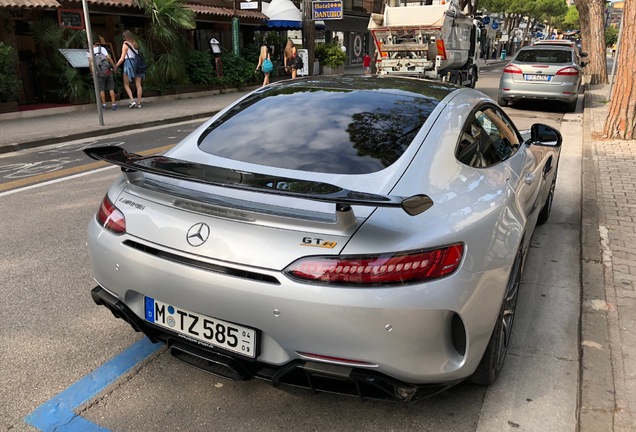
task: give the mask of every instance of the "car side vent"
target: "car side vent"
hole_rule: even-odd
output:
[[[200,261],[175,254],[168,252],[131,240],[127,240],[123,242],[124,245],[154,256],[158,258],[203,270],[256,281],[279,285],[281,284],[275,277],[259,273],[241,270]]]

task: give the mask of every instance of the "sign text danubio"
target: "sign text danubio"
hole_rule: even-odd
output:
[[[332,20],[343,19],[343,2],[339,0],[333,1],[312,1],[312,20]]]

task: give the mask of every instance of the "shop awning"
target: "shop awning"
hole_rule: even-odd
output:
[[[262,11],[268,18],[266,25],[268,28],[280,30],[285,30],[302,29],[302,13],[294,4],[291,0],[272,0],[271,3],[262,2]]]
[[[199,15],[206,15],[226,17],[233,17],[235,12],[237,17],[243,19],[266,20],[268,17],[259,11],[243,10],[238,9],[235,11],[231,8],[227,8],[197,4],[187,4],[188,8],[189,8]]]
[[[17,8],[24,9],[22,8],[37,9],[54,9],[61,8],[61,4],[55,0],[0,0],[0,8]]]

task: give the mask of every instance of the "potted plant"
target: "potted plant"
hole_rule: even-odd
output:
[[[17,78],[15,66],[15,58],[12,47],[6,45],[2,42],[0,42],[0,112],[8,112],[17,110],[17,101],[18,91],[20,84],[20,80]]]
[[[319,62],[322,66],[322,73],[325,75],[329,75],[344,74],[344,66],[346,59],[346,53],[342,51],[341,47],[335,44],[319,44],[316,48],[316,56]]]

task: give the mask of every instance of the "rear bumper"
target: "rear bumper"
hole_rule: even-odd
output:
[[[268,381],[275,387],[286,385],[306,389],[314,393],[324,392],[354,396],[364,399],[375,399],[393,401],[409,402],[432,396],[460,382],[462,380],[426,385],[415,385],[403,382],[374,371],[311,361],[295,360],[281,366],[249,361],[182,339],[168,331],[156,327],[139,318],[121,301],[98,285],[90,292],[95,304],[107,307],[115,317],[125,320],[135,331],[144,333],[153,343],[161,342],[165,344],[173,357],[203,371],[232,380],[247,380],[256,378]]]
[[[486,348],[499,310],[510,268],[500,268],[474,274],[461,269],[451,276],[437,281],[397,287],[360,289],[343,289],[298,283],[271,269],[249,267],[208,259],[144,242],[145,248],[128,246],[135,238],[128,235],[116,236],[106,232],[94,221],[89,224],[88,246],[94,278],[110,297],[100,294],[95,302],[107,305],[115,314],[154,340],[184,342],[183,338],[144,321],[144,297],[148,296],[179,308],[253,329],[258,332],[256,359],[239,358],[241,362],[251,364],[255,361],[272,371],[296,364],[315,362],[364,370],[365,376],[383,376],[388,381],[396,381],[418,387],[424,384],[438,384],[444,387],[469,377],[475,370]],[[240,356],[207,346],[197,348],[232,357]],[[163,257],[169,252],[174,256],[170,260]],[[214,261],[213,268],[206,266]]]
[[[567,83],[544,85],[536,85],[536,83],[529,83],[509,81],[505,81],[500,84],[499,97],[509,101],[525,99],[530,100],[551,100],[565,102],[572,102],[577,99],[580,89],[580,84],[574,83]],[[503,90],[504,88],[509,90]]]

